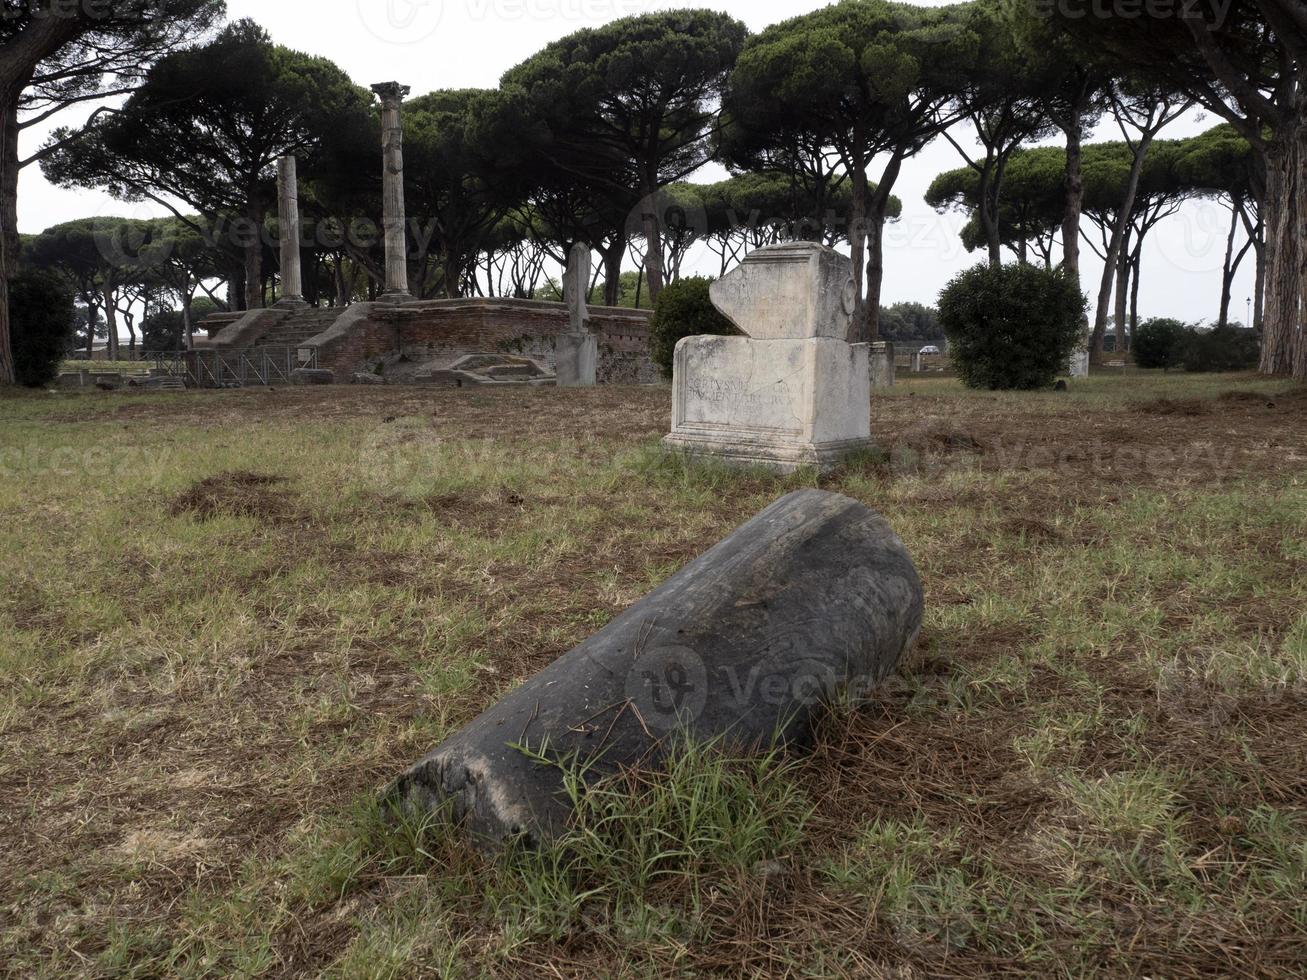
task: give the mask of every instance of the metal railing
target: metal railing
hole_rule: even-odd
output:
[[[218,388],[290,384],[292,372],[299,369],[315,369],[318,365],[318,352],[316,347],[287,347],[283,348],[257,348],[245,350],[206,349],[176,352],[151,352],[142,355],[142,360],[150,362],[156,370],[171,376],[181,377],[189,387]]]

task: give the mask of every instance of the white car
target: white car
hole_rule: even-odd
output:
[[[923,355],[937,355],[941,353],[940,349],[936,346],[930,345],[922,348],[919,353]]]

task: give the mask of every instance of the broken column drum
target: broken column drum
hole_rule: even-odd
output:
[[[718,741],[730,751],[746,752],[780,742],[803,744],[824,704],[848,689],[865,696],[894,669],[919,632],[923,608],[922,584],[904,546],[881,517],[853,499],[817,490],[802,490],[776,502],[597,633],[500,701],[414,766],[391,787],[392,798],[425,811],[449,803],[481,844],[493,847],[519,837],[535,843],[558,834],[571,812],[560,768],[531,757],[538,754],[588,767],[587,779],[631,766],[656,764],[682,733],[699,742]]]

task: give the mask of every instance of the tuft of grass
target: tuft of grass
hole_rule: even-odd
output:
[[[783,873],[802,843],[812,807],[793,775],[793,763],[774,750],[749,758],[733,758],[718,745],[682,739],[671,746],[661,765],[592,780],[574,760],[559,762],[574,815],[565,833],[538,850],[515,853],[506,862],[499,913],[538,923],[548,919],[551,934],[576,923],[584,908],[611,927],[648,937],[680,923],[691,923],[703,913],[709,890],[733,890],[760,876]]]

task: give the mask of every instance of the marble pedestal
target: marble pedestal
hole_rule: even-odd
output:
[[[896,374],[896,356],[894,345],[889,342],[875,342],[870,345],[871,371],[871,383],[873,388],[888,388],[895,386]]]
[[[734,463],[760,465],[786,473],[805,466],[828,470],[850,453],[871,447],[869,347],[827,337],[763,340],[741,337],[694,336],[681,340],[675,351],[673,427],[663,444],[669,449],[696,456],[714,457]]]
[[[597,380],[598,346],[598,336],[592,333],[585,334],[564,334],[557,337],[556,344],[556,367],[557,387],[595,387]]]

